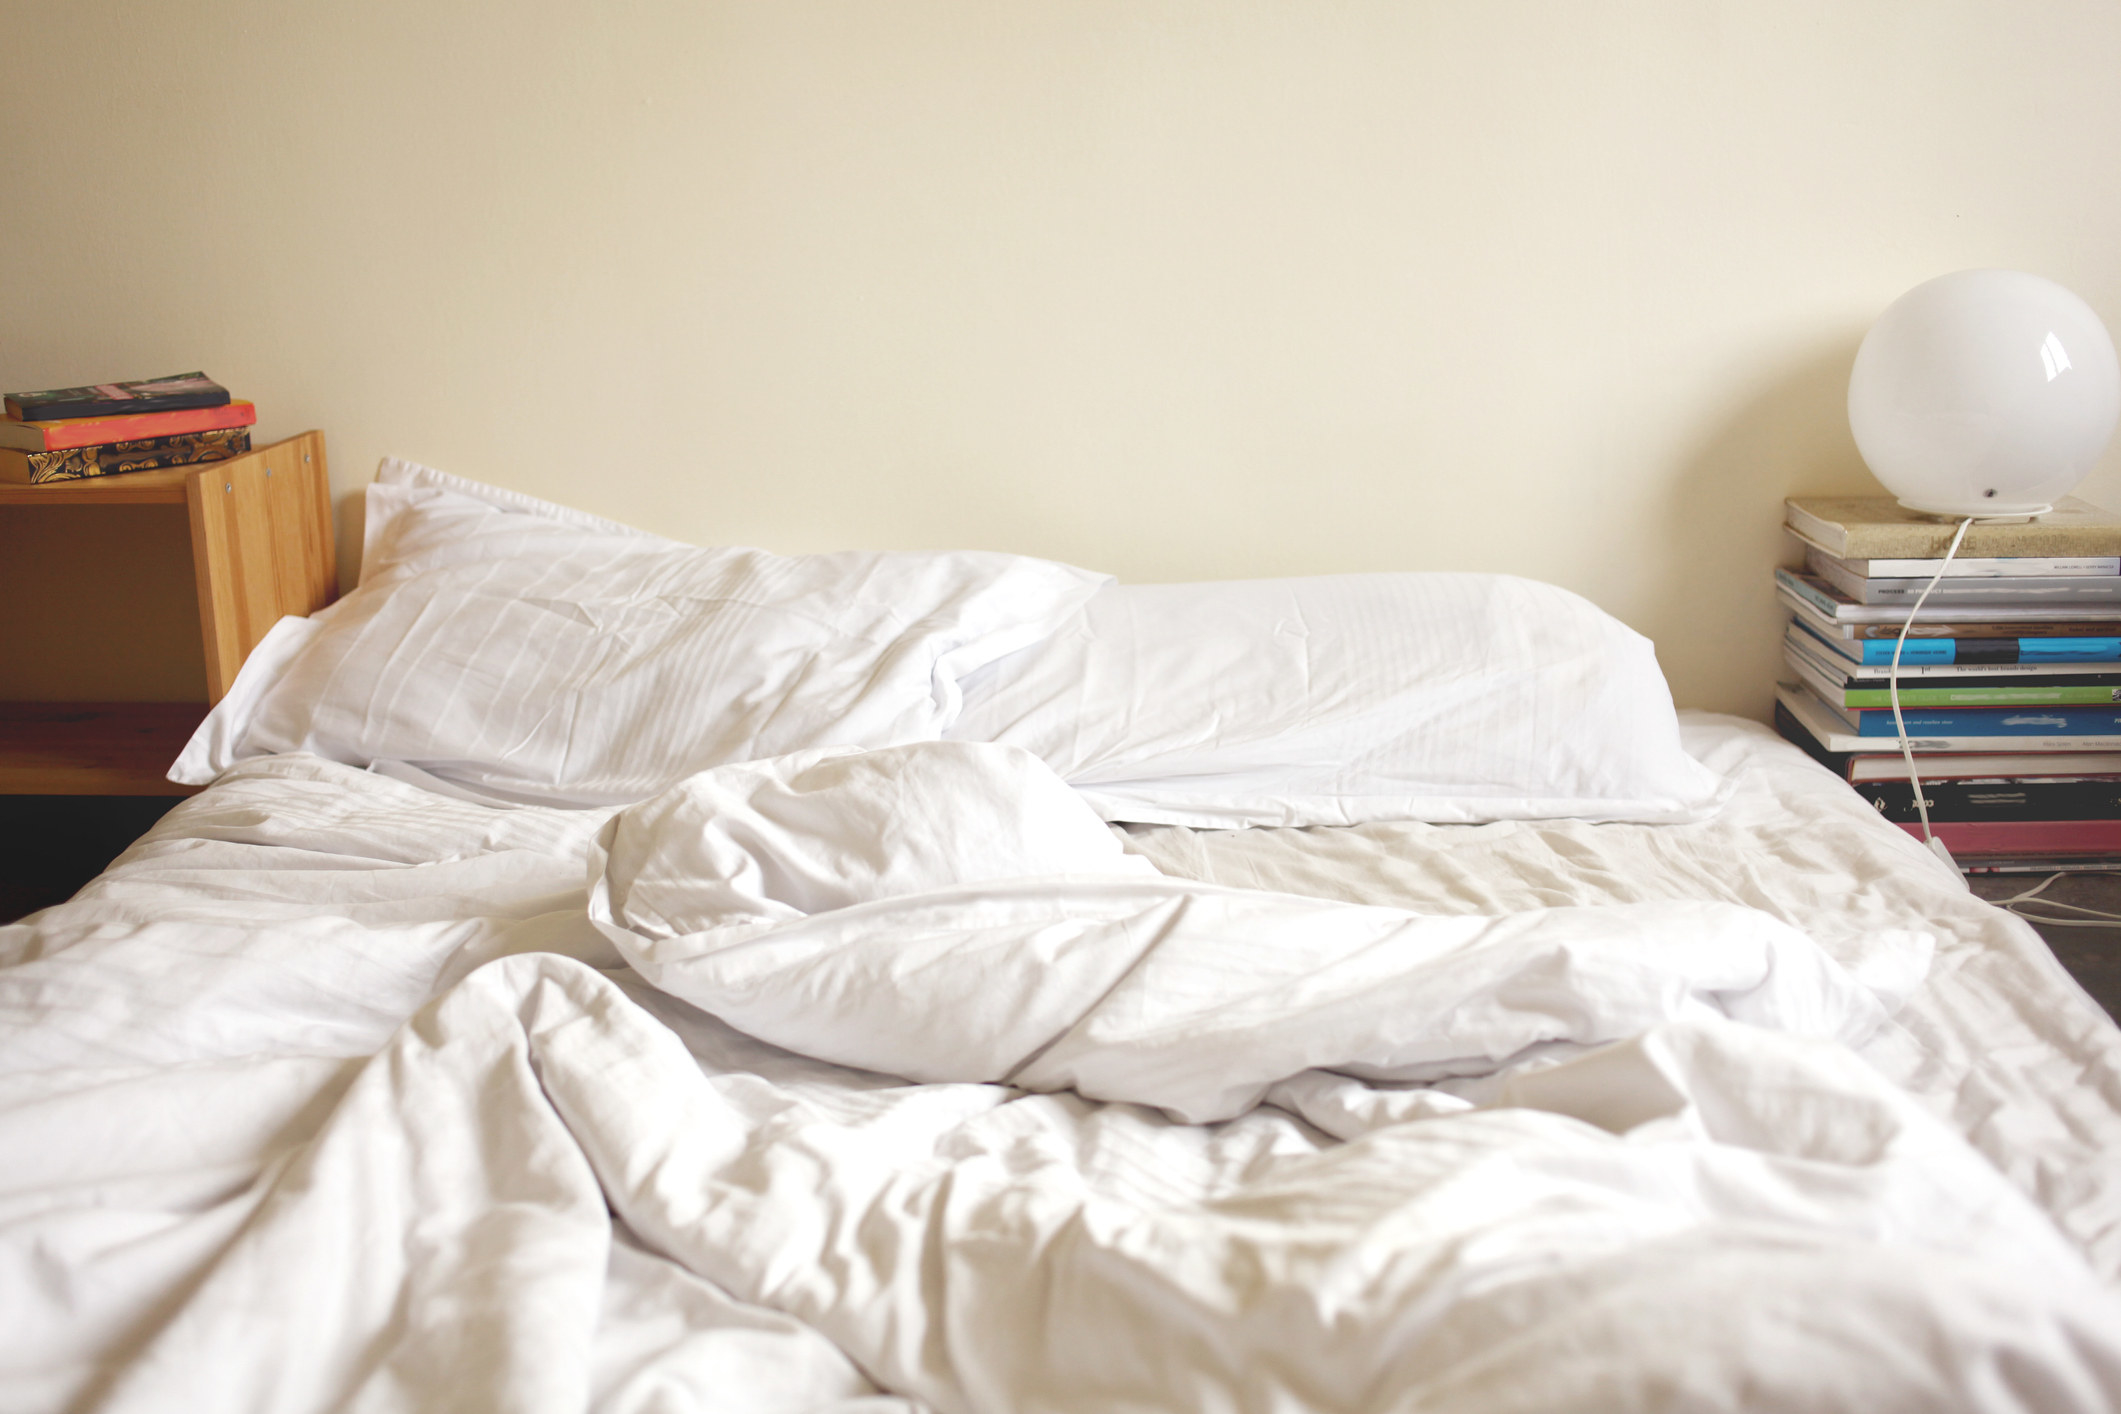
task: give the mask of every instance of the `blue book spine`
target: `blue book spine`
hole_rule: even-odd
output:
[[[1933,737],[2014,736],[2076,736],[2121,735],[2121,708],[2088,707],[2030,708],[1902,709],[1908,735]],[[1889,708],[1859,710],[1859,736],[1892,738],[1897,735],[1893,713]]]
[[[1956,661],[1956,639],[1920,639],[1911,637],[1906,641],[1900,661],[1904,666],[1946,664]],[[1862,640],[1862,662],[1866,665],[1889,666],[1894,660],[1895,640]]]
[[[1988,640],[1921,639],[1908,638],[1900,662],[1905,666],[1923,664],[1947,664],[1960,661],[2037,663],[2121,661],[2121,637],[2031,638]],[[1895,641],[1890,639],[1862,640],[1863,664],[1887,667],[1893,660]]]

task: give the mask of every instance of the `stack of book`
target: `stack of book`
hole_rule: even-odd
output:
[[[196,372],[150,380],[5,395],[5,417],[0,419],[0,482],[29,484],[92,477],[220,460],[248,451],[256,412],[251,402],[232,399],[225,387]]]
[[[2121,862],[2121,518],[2070,497],[2047,516],[2021,523],[1975,524],[1909,627],[1898,673],[1900,708],[1934,833],[1970,873],[2099,867]],[[1895,647],[1914,603],[1938,573],[1957,525],[1906,510],[1887,498],[1820,498],[1788,500],[1785,527],[1804,547],[1805,569],[1776,571],[1778,595],[1791,612],[1775,714],[1778,730],[1852,784],[1888,819],[1919,836],[1921,829],[1888,687]]]

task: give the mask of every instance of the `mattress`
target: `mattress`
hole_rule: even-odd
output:
[[[1115,826],[1126,849],[1172,879],[1449,916],[1697,900],[1757,909],[1809,936],[1851,976],[1892,994],[1910,928],[1935,940],[1927,976],[1858,1050],[1862,1066],[1992,1164],[1999,1188],[1938,1150],[1935,1191],[1888,1193],[1823,1247],[1740,1222],[1738,1246],[1702,1246],[1701,1194],[1654,1204],[1613,1166],[1645,1159],[1655,1125],[1562,1123],[1503,1136],[1529,1110],[1467,1106],[1465,1087],[1311,1070],[1225,1122],[1187,1125],[1154,1108],[975,1082],[918,1084],[769,1046],[643,980],[588,915],[586,862],[610,811],[487,806],[300,753],[244,762],[175,810],[75,899],[0,932],[0,1408],[1249,1408],[1856,1407],[1886,1348],[1927,1350],[1929,1363],[1890,1373],[1938,1407],[2102,1407],[2120,1387],[2121,1031],[2068,979],[2027,924],[1991,906],[1828,774],[1755,723],[1683,713],[1686,748],[1734,784],[1712,819],[1676,825],[1525,821],[1232,830]],[[1895,1223],[1950,1221],[1972,1234],[1933,1268],[1938,1289],[1977,1269],[1946,1341],[1898,1291],[1860,1302]],[[2082,1291],[1980,1254],[2053,1240],[2089,1273]],[[1676,1033],[1705,1075],[1728,1056],[1726,1029]],[[1469,1224],[1443,1245],[1402,1242],[1412,1212]],[[1789,1050],[1763,1069],[1800,1088],[1819,1052]],[[1793,1330],[1822,1340],[1790,1371]],[[1484,1226],[1516,1194],[1524,1221]],[[1910,1282],[1933,1273],[1916,1242]]]

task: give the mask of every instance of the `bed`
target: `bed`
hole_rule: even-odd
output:
[[[1756,723],[1672,710],[1645,643],[1556,589],[1474,575],[1139,589],[1016,557],[722,557],[396,462],[372,487],[361,590],[267,636],[176,769],[205,784],[72,900],[0,933],[0,1409],[948,1410],[2113,1409],[2121,1393],[2121,1035],[2019,919],[1990,906],[1826,772]]]

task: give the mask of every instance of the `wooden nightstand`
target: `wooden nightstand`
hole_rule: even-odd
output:
[[[336,567],[323,433],[310,431],[235,458],[196,466],[35,485],[0,485],[0,515],[30,515],[45,507],[186,505],[207,689],[205,702],[0,702],[0,795],[183,796],[194,789],[169,783],[163,775],[210,705],[224,695],[249,652],[283,614],[308,615],[336,597]]]

